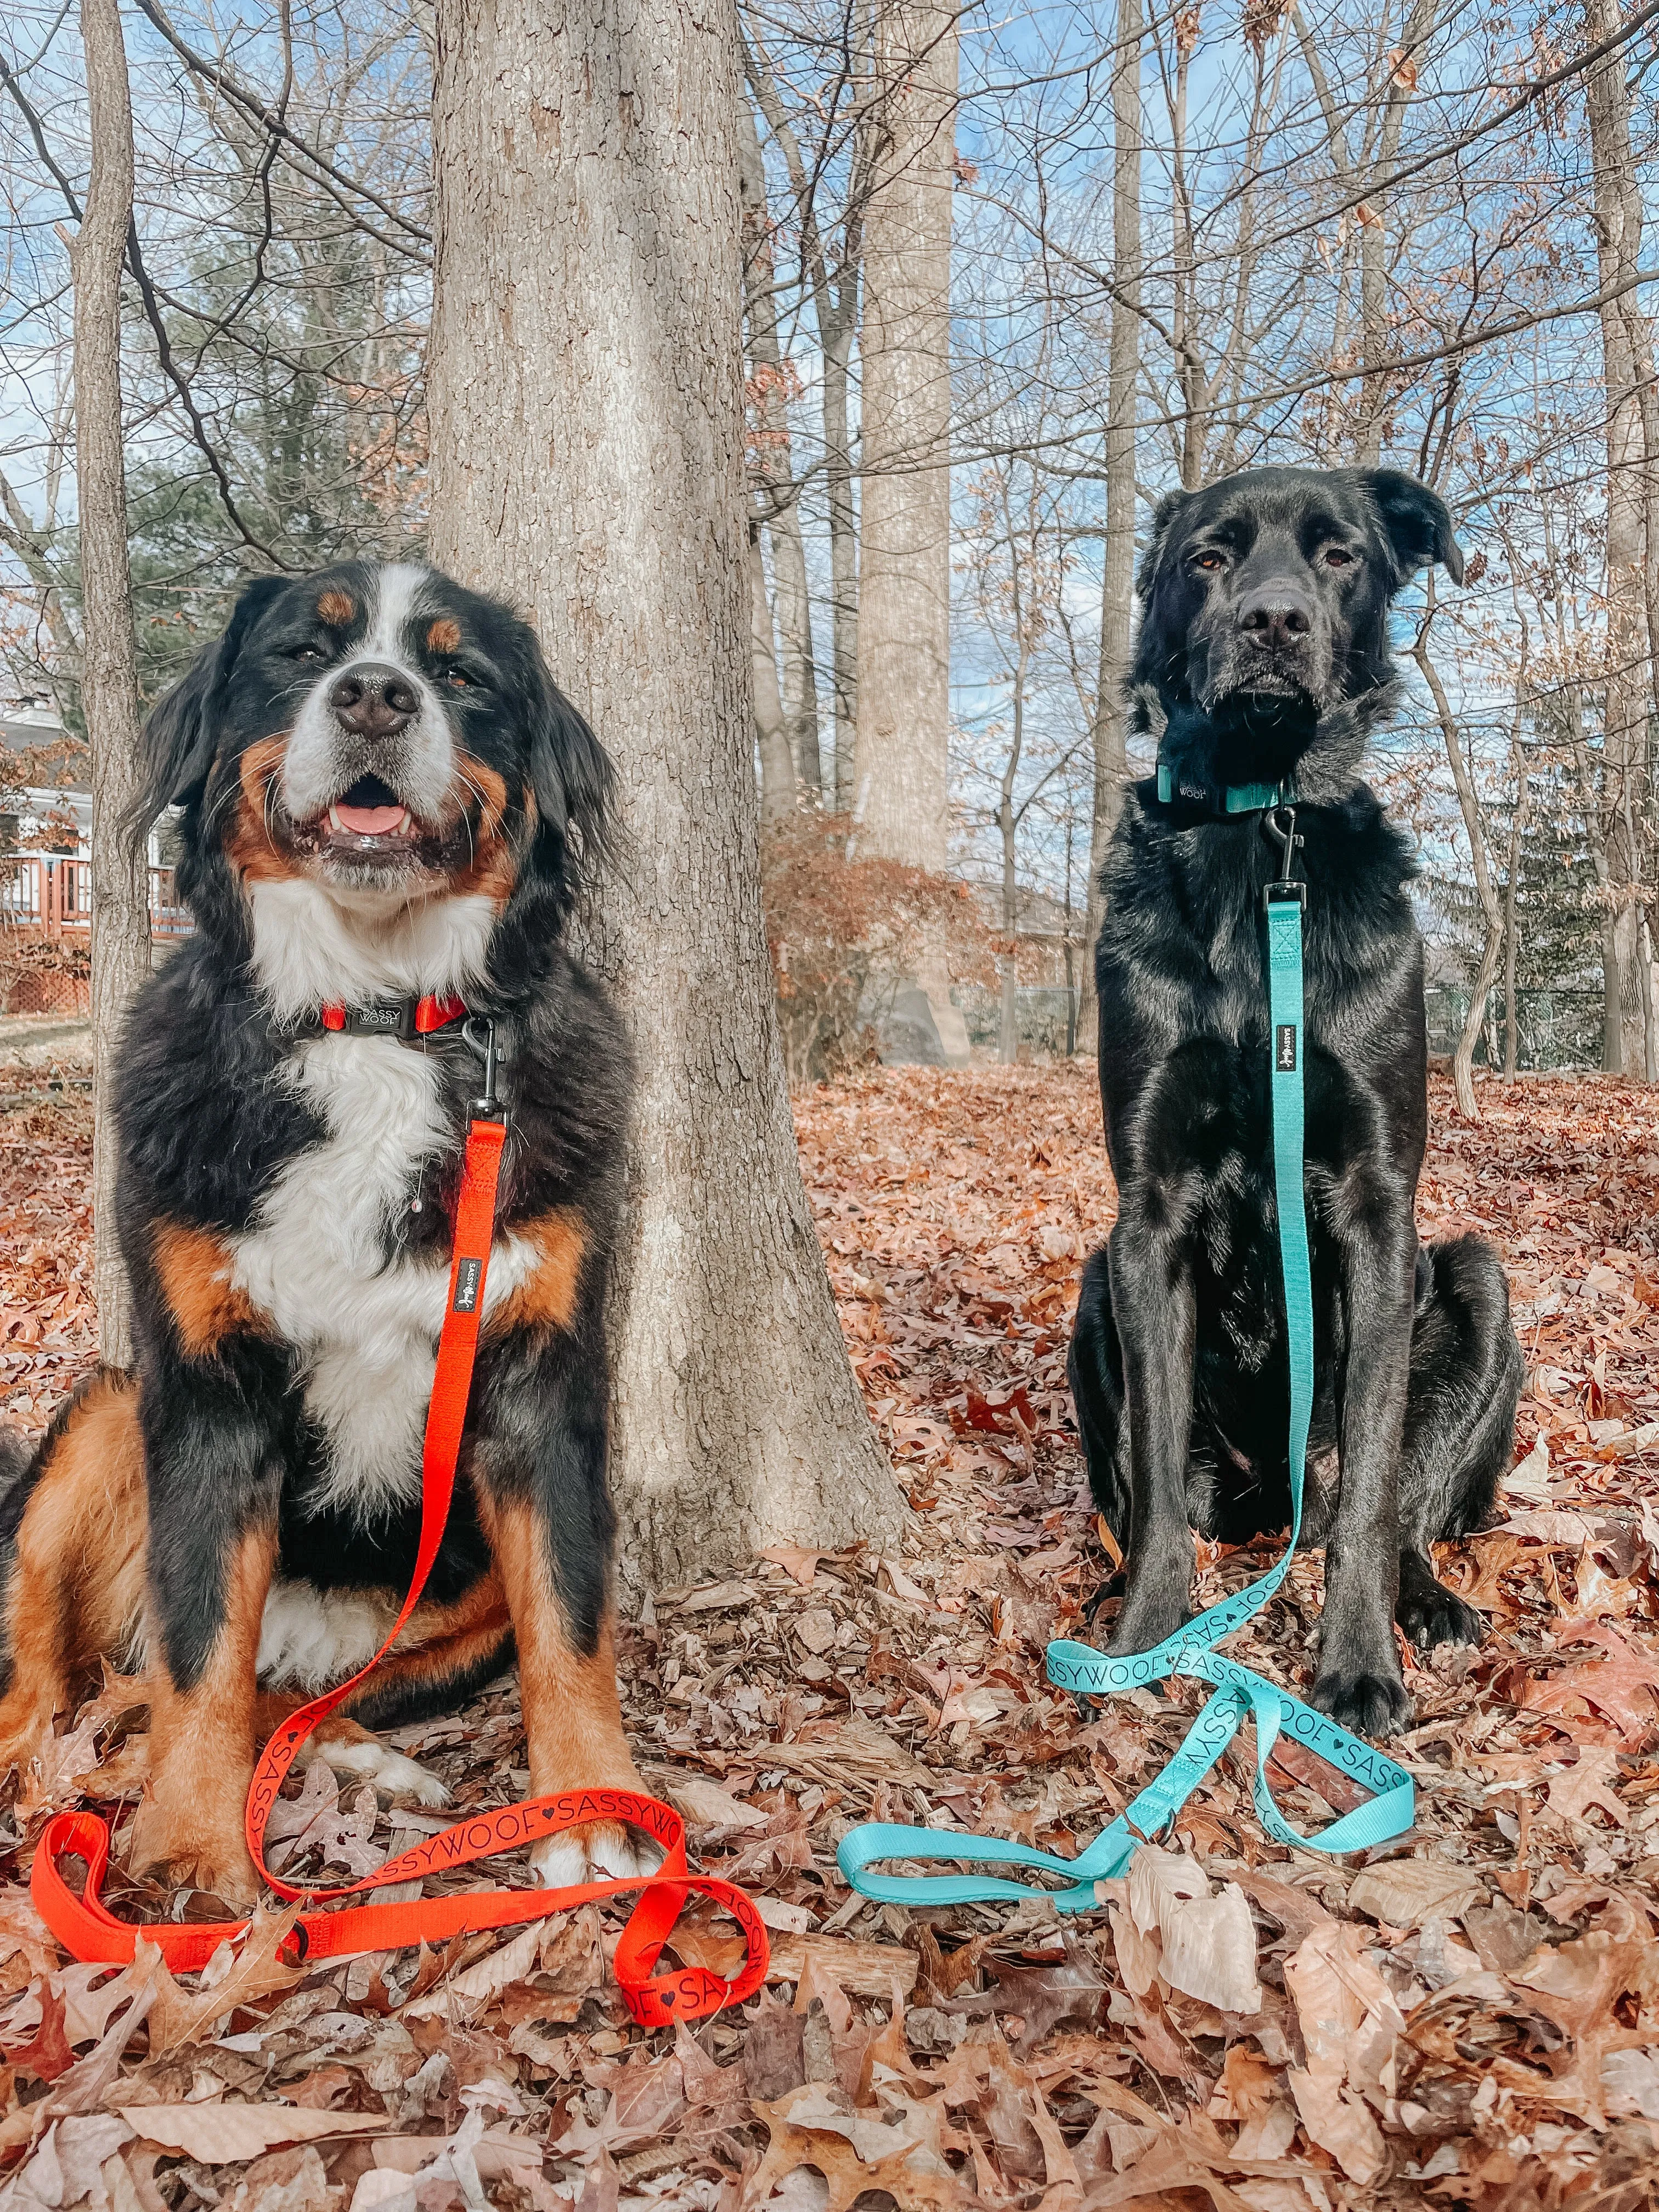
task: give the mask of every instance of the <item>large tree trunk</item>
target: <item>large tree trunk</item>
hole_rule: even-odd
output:
[[[661,0],[620,14],[605,0],[577,0],[554,16],[526,0],[438,0],[434,100],[436,274],[430,368],[434,556],[471,580],[530,603],[557,677],[591,716],[618,763],[628,855],[605,894],[592,951],[626,1012],[640,1062],[629,1198],[612,1310],[613,1468],[628,1585],[674,1583],[775,1540],[892,1540],[902,1504],[866,1419],[846,1355],[799,1172],[763,928],[750,690],[750,576],[742,482],[736,22],[729,0],[702,10]]]
[[[131,1358],[130,1292],[117,1242],[115,1209],[117,1152],[112,1093],[113,1050],[126,1005],[150,969],[148,870],[143,849],[135,855],[124,824],[137,793],[139,701],[129,562],[120,371],[120,286],[133,206],[134,153],[129,77],[117,0],[82,0],[81,16],[90,112],[91,161],[82,218],[73,245],[75,426],[82,615],[82,698],[91,755],[92,970],[94,1281],[102,1358],[125,1367]]]
[[[1106,851],[1121,813],[1128,773],[1127,744],[1135,547],[1135,403],[1139,357],[1141,102],[1139,76],[1143,24],[1141,0],[1119,0],[1113,100],[1115,135],[1113,304],[1109,357],[1109,416],[1105,443],[1106,510],[1099,669],[1093,728],[1093,781],[1090,868],[1085,909],[1084,961],[1075,1048],[1093,1056],[1097,1048],[1097,1008],[1094,982],[1094,948],[1103,917],[1101,878]]]
[[[1650,645],[1643,558],[1659,559],[1659,547],[1644,548],[1644,443],[1637,349],[1625,301],[1614,299],[1601,307],[1607,465],[1605,524],[1607,633],[1602,808],[1614,911],[1604,933],[1604,1066],[1610,1072],[1641,1069],[1646,1058],[1637,966],[1643,955],[1638,912],[1641,858],[1636,827],[1646,807]],[[1630,101],[1624,50],[1617,47],[1589,72],[1584,86],[1593,168],[1599,269],[1604,289],[1626,283],[1640,262],[1642,216],[1632,154]],[[1585,0],[1585,32],[1592,46],[1617,36],[1621,20],[1618,0]]]

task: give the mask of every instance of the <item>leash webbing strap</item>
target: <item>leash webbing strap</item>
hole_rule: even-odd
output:
[[[1369,1849],[1407,1831],[1414,1821],[1414,1786],[1405,1771],[1371,1745],[1213,1648],[1260,1611],[1284,1583],[1299,1537],[1307,1443],[1315,1382],[1313,1315],[1304,1192],[1303,913],[1300,886],[1270,885],[1267,907],[1271,1112],[1279,1250],[1285,1301],[1290,1376],[1289,1459],[1291,1524],[1286,1552],[1266,1575],[1206,1610],[1150,1651],[1118,1657],[1063,1638],[1047,1648],[1048,1680],[1081,1696],[1121,1693],[1184,1674],[1215,1686],[1178,1750],[1162,1771],[1084,1851],[1071,1860],[1021,1844],[939,1829],[877,1823],[850,1830],[837,1854],[842,1876],[864,1896],[915,1906],[1025,1897],[1037,1886],[984,1875],[909,1876],[871,1873],[871,1867],[895,1860],[1033,1868],[1066,1885],[1045,1891],[1058,1911],[1076,1913],[1097,1905],[1096,1882],[1123,1873],[1139,1843],[1164,1832],[1249,1717],[1255,1725],[1255,1804],[1265,1831],[1283,1844],[1336,1854]],[[1313,1838],[1302,1836],[1279,1814],[1267,1779],[1267,1760],[1282,1733],[1376,1794]]]
[[[247,1847],[264,1881],[283,1898],[324,1904],[441,1872],[597,1820],[624,1822],[644,1832],[664,1855],[653,1875],[558,1887],[485,1892],[302,1914],[294,1932],[300,1958],[319,1959],[402,1947],[535,1920],[586,1902],[641,1892],[614,1954],[617,1980],[634,2019],[652,2028],[709,2014],[748,1997],[763,1982],[769,1960],[767,1932],[750,1899],[732,1884],[689,1869],[682,1817],[665,1802],[623,1789],[598,1788],[556,1792],[471,1816],[390,1860],[368,1878],[337,1889],[301,1891],[264,1865],[264,1828],[282,1784],[306,1738],[374,1672],[414,1611],[435,1559],[448,1518],[483,1313],[506,1124],[479,1116],[470,1126],[455,1219],[447,1294],[423,1443],[422,1525],[415,1573],[398,1620],[378,1652],[356,1675],[293,1714],[271,1737],[257,1761],[244,1814]],[[107,1823],[93,1813],[57,1814],[41,1834],[30,1874],[33,1900],[52,1932],[80,1960],[131,1961],[139,1936],[157,1946],[173,1972],[202,1969],[224,1941],[241,1936],[248,1923],[136,1924],[116,1918],[99,1897],[111,1845]],[[693,1891],[733,1916],[746,1942],[746,1961],[731,1981],[701,1966],[657,1976],[651,1970]],[[88,1875],[81,1897],[67,1887],[58,1862],[71,1854],[85,1860]]]

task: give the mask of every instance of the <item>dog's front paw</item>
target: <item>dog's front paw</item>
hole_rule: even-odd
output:
[[[1131,1583],[1105,1648],[1115,1657],[1130,1656],[1151,1650],[1169,1639],[1193,1617],[1184,1595],[1162,1593],[1153,1595],[1137,1592]]]
[[[450,1792],[441,1780],[414,1760],[395,1752],[372,1735],[345,1741],[325,1741],[312,1755],[321,1759],[338,1776],[362,1778],[395,1797],[407,1797],[425,1807],[438,1807],[448,1803]]]
[[[1429,1651],[1445,1643],[1477,1646],[1485,1640],[1488,1625],[1484,1614],[1434,1580],[1401,1595],[1396,1610],[1396,1620],[1407,1641],[1419,1650]]]
[[[202,1823],[168,1817],[154,1803],[141,1809],[130,1854],[133,1868],[174,1890],[193,1888],[213,1893],[236,1911],[251,1911],[258,1895],[258,1880],[240,1827],[226,1831]]]
[[[530,1863],[539,1881],[546,1887],[567,1887],[603,1879],[629,1880],[651,1874],[661,1863],[664,1852],[641,1832],[622,1822],[598,1822],[544,1838],[531,1850]]]
[[[1322,1668],[1310,1694],[1310,1703],[1352,1733],[1376,1741],[1400,1732],[1411,1718],[1412,1705],[1396,1662],[1392,1667],[1382,1663],[1372,1668],[1330,1666]]]

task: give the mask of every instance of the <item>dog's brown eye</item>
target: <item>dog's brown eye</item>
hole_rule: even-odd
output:
[[[452,669],[447,672],[447,681],[453,687],[465,690],[471,688],[471,679],[459,669]]]
[[[1223,557],[1218,551],[1201,552],[1195,556],[1194,565],[1200,569],[1212,572],[1218,570],[1224,566]]]
[[[1352,564],[1354,556],[1346,550],[1335,547],[1327,549],[1324,557],[1327,564],[1335,568],[1340,568]]]
[[[298,648],[294,657],[297,659],[304,661],[321,661],[326,657],[322,650],[313,644],[307,644]]]

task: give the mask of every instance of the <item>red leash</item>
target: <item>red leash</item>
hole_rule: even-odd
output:
[[[765,1928],[749,1898],[729,1882],[689,1869],[681,1815],[657,1799],[613,1788],[565,1790],[471,1817],[393,1858],[370,1877],[337,1889],[301,1892],[265,1867],[263,1850],[266,1820],[301,1745],[380,1662],[415,1608],[435,1559],[447,1522],[481,1322],[506,1122],[495,1117],[492,1036],[483,1100],[474,1103],[455,1220],[448,1294],[423,1444],[422,1531],[413,1580],[396,1622],[377,1654],[352,1678],[296,1712],[273,1735],[257,1762],[245,1812],[247,1847],[265,1882],[283,1897],[327,1902],[453,1868],[596,1820],[624,1820],[644,1831],[665,1855],[656,1873],[628,1880],[606,1879],[562,1888],[495,1891],[302,1914],[293,1932],[300,1959],[312,1960],[393,1948],[533,1920],[588,1901],[641,1891],[614,1955],[617,1980],[633,2017],[648,2028],[709,2014],[748,1997],[763,1982],[769,1957]],[[55,1815],[42,1834],[33,1864],[30,1889],[38,1911],[64,1947],[80,1960],[131,1961],[138,1936],[157,1946],[172,1971],[196,1971],[248,1923],[131,1924],[112,1915],[99,1896],[111,1846],[107,1823],[83,1810]],[[744,1966],[733,1981],[698,1966],[665,1976],[650,1971],[694,1890],[732,1914],[748,1944]],[[84,1895],[78,1897],[66,1885],[58,1863],[70,1854],[88,1863]]]

